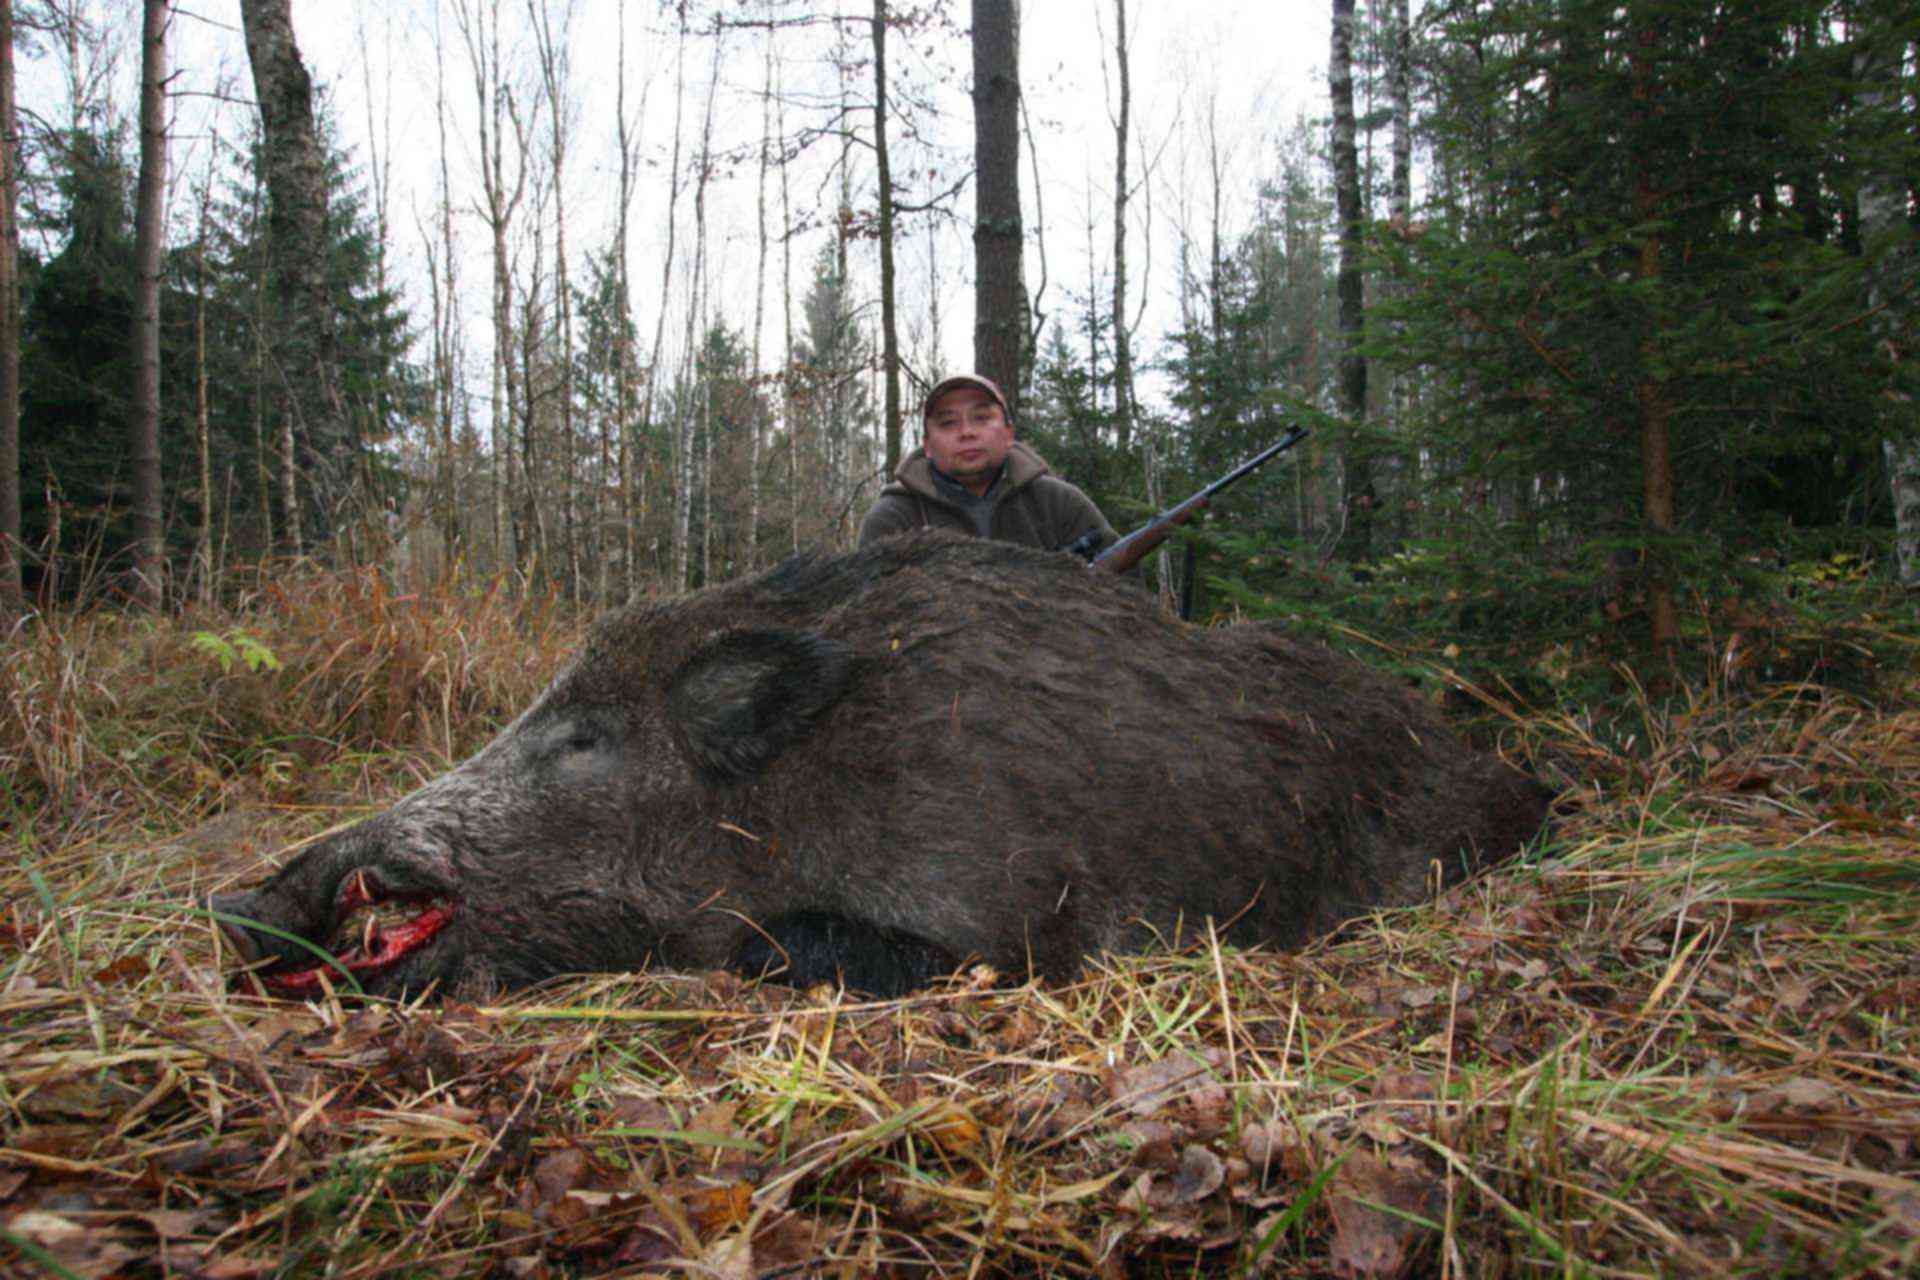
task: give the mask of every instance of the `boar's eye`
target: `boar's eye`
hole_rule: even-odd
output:
[[[591,715],[567,715],[556,719],[535,732],[531,748],[534,758],[556,763],[603,750],[612,742],[613,736],[607,726]]]

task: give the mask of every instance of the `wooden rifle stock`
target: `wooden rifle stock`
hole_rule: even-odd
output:
[[[1097,554],[1091,554],[1091,533],[1065,548],[1090,557],[1088,569],[1118,574],[1129,571],[1154,550],[1179,526],[1204,509],[1215,496],[1308,436],[1309,430],[1295,425],[1280,440],[1175,506],[1167,510]]]

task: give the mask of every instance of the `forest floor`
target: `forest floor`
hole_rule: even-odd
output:
[[[1855,636],[1878,668],[1871,692],[1792,683],[1635,700],[1631,715],[1504,709],[1500,748],[1564,788],[1544,847],[1423,907],[1375,915],[1295,955],[1208,948],[1101,962],[1073,986],[1013,985],[978,971],[915,998],[881,1003],[706,974],[601,977],[557,983],[486,1006],[267,1000],[231,987],[216,931],[194,907],[209,892],[251,882],[298,844],[391,799],[474,746],[539,685],[576,632],[560,611],[489,596],[396,597],[364,575],[259,591],[231,611],[169,620],[102,614],[44,621],[13,639],[0,685],[0,776],[10,779],[0,864],[0,1274],[74,1276],[671,1275],[1894,1276],[1920,1273],[1920,631],[1863,616]]]

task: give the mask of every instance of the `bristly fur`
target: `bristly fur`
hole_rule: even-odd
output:
[[[1093,953],[1193,940],[1211,918],[1233,943],[1296,945],[1362,910],[1417,901],[1438,869],[1448,882],[1519,848],[1541,828],[1545,790],[1493,757],[1467,749],[1407,689],[1273,623],[1200,630],[1163,617],[1140,591],[1062,555],[932,533],[887,540],[846,556],[800,555],[755,577],[606,617],[546,694],[480,754],[381,815],[312,849],[240,905],[308,937],[326,923],[319,901],[356,867],[457,901],[458,917],[429,947],[370,984],[391,991],[482,979],[513,985],[557,973],[643,966],[785,968],[789,978],[897,990],[974,957],[1011,974],[1071,975]]]

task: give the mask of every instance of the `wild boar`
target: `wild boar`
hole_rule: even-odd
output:
[[[485,992],[572,972],[731,966],[805,985],[828,978],[877,994],[902,993],[974,959],[1013,975],[1072,976],[1087,956],[1192,941],[1211,922],[1230,943],[1297,945],[1358,912],[1419,900],[1435,874],[1450,882],[1523,846],[1543,825],[1546,789],[1493,756],[1468,749],[1406,688],[1274,623],[1198,628],[1162,616],[1143,592],[1064,555],[934,533],[891,539],[847,555],[802,555],[750,578],[605,616],[542,696],[478,754],[383,812],[302,852],[261,888],[212,900],[214,911],[325,944],[370,993]],[[274,991],[296,995],[318,985],[314,956],[267,931],[228,923],[229,937]]]

